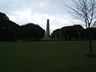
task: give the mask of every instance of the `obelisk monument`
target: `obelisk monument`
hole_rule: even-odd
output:
[[[47,19],[47,22],[45,35],[45,40],[50,40],[51,39],[50,34],[50,28],[49,19]]]

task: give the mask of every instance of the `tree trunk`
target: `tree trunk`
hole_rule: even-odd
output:
[[[89,43],[90,47],[89,45],[90,49],[90,54],[88,55],[93,56],[93,52],[92,43],[92,33],[90,27],[89,30]]]
[[[92,42],[92,41],[91,37],[89,41],[90,49],[90,56],[94,55],[93,54]]]

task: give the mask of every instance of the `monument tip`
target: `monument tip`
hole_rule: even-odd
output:
[[[46,20],[49,21],[49,19]]]

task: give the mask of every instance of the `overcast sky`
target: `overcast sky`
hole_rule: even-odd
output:
[[[11,20],[15,22],[20,25],[26,24],[27,23],[31,23],[29,22],[33,23],[38,24],[44,29],[46,29],[46,22],[48,18],[50,20],[50,24],[51,32],[56,29],[59,28],[64,27],[62,26],[67,26],[75,24],[79,24],[82,23],[78,20],[74,19],[71,15],[68,10],[69,10],[66,5],[67,3],[67,5],[71,5],[71,0],[0,0],[0,11],[4,13],[6,13],[6,14],[10,19]]]

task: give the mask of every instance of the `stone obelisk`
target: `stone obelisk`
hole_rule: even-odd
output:
[[[47,22],[45,35],[45,40],[50,40],[51,39],[50,34],[50,28],[49,19],[47,19]]]

